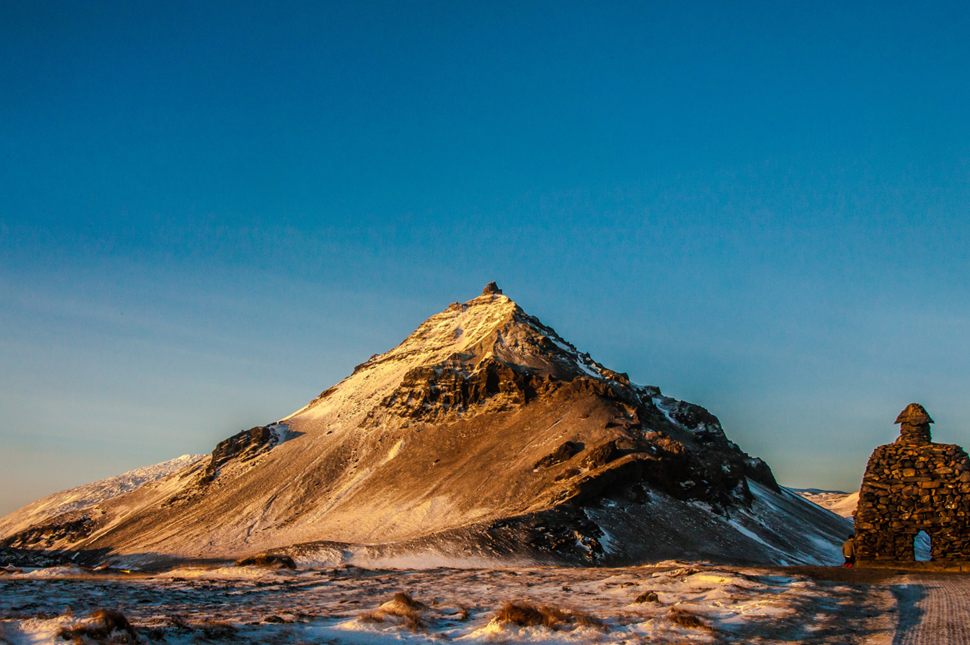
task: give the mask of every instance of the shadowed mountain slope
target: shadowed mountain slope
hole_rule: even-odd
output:
[[[5,546],[104,550],[132,562],[140,558],[236,557],[266,550],[285,552],[305,563],[374,558],[472,558],[597,564],[641,562],[676,557],[752,563],[795,563],[837,559],[838,545],[851,527],[843,520],[778,487],[767,464],[746,454],[726,437],[716,417],[700,407],[663,396],[657,388],[636,386],[624,375],[601,366],[506,297],[492,283],[479,298],[452,306],[426,321],[400,345],[359,365],[351,375],[284,420],[240,433],[220,443],[210,456],[163,480],[35,527],[32,539],[25,531],[3,534]]]

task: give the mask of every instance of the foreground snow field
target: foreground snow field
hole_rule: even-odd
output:
[[[920,626],[920,601],[931,596],[917,581],[890,577],[875,584],[819,580],[802,570],[740,568],[668,561],[654,566],[625,568],[367,569],[356,567],[294,571],[253,568],[185,568],[155,575],[93,572],[77,569],[30,570],[0,576],[0,643],[62,643],[61,630],[93,625],[91,613],[100,607],[120,611],[132,624],[139,642],[196,643],[227,641],[287,643],[361,643],[458,641],[472,643],[581,643],[786,642],[879,643],[908,642],[905,634]],[[545,609],[545,625],[520,625],[495,619],[509,602]],[[947,578],[964,594],[955,601],[951,592],[947,611],[966,610],[966,576]],[[117,631],[102,641],[132,642],[127,632]]]

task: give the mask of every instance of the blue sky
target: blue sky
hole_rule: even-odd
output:
[[[509,296],[605,365],[712,410],[743,449],[766,459],[786,485],[856,488],[873,446],[895,439],[894,415],[913,400],[929,408],[937,440],[970,445],[970,296],[970,38],[970,7],[964,3],[588,3],[568,2],[462,3],[30,2],[0,6],[0,514],[56,490],[192,452],[209,452],[222,437],[295,411],[372,354],[392,348],[427,317],[497,281]]]

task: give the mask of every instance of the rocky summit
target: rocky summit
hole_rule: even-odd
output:
[[[663,396],[658,388],[633,384],[627,375],[599,364],[521,308],[491,282],[479,297],[453,305],[424,322],[400,345],[357,366],[352,374],[288,417],[244,431],[219,443],[208,457],[129,492],[37,522],[18,511],[0,520],[1,543],[8,548],[49,551],[67,549],[132,565],[157,560],[240,558],[260,553],[291,556],[299,565],[382,559],[415,562],[625,564],[684,558],[743,563],[805,563],[834,561],[850,523],[778,486],[767,464],[745,453],[725,435],[718,418],[702,407]]]

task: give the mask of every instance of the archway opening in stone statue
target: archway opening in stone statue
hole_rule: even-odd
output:
[[[914,537],[914,546],[915,560],[919,562],[931,561],[931,538],[925,531],[921,531]]]

